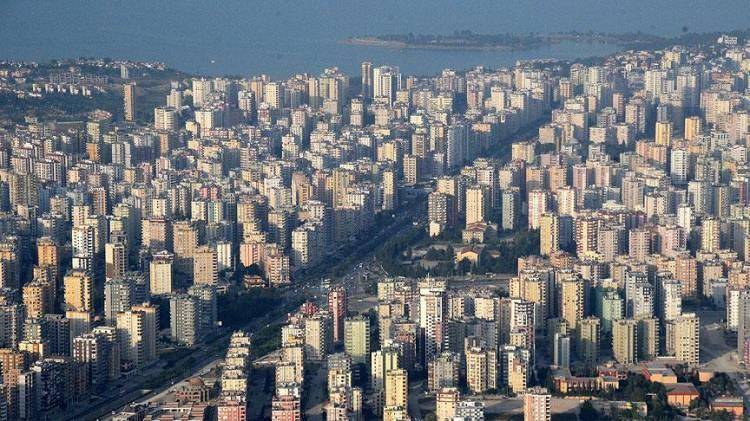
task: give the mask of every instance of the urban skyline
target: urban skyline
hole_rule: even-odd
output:
[[[750,38],[740,30],[713,38],[684,36],[684,44],[623,51],[587,60],[526,59],[505,67],[466,66],[426,76],[403,73],[398,62],[363,61],[355,75],[334,67],[277,80],[267,75],[211,77],[181,72],[155,62],[86,58],[43,63],[0,61],[0,420],[325,420],[646,419],[727,419],[744,416],[750,396],[746,369],[750,360]]]

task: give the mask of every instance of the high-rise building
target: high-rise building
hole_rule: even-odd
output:
[[[387,210],[395,210],[398,206],[398,195],[397,174],[395,170],[387,170],[382,173],[383,196],[382,203],[382,209]]]
[[[177,131],[179,128],[179,115],[177,109],[173,107],[168,106],[166,107],[156,107],[154,110],[154,129],[162,131]],[[169,148],[164,148],[168,151],[169,151]]]
[[[333,341],[336,343],[341,343],[344,338],[344,321],[347,316],[347,311],[348,309],[346,289],[342,286],[335,286],[330,289],[328,293],[328,306],[332,319]]]
[[[373,390],[377,390],[384,391],[386,374],[389,370],[395,370],[401,368],[399,361],[401,358],[400,349],[395,346],[387,345],[381,349],[371,353],[371,368],[370,372],[371,378],[371,386]]]
[[[127,278],[115,278],[106,280],[104,287],[104,307],[105,319],[109,325],[115,325],[119,313],[129,310],[135,303],[136,296],[135,286],[131,279]]]
[[[132,306],[131,309],[117,314],[116,319],[116,326],[118,338],[121,346],[122,359],[132,362],[135,366],[140,367],[156,358],[156,336],[158,325],[158,319],[157,308],[149,305]]]
[[[655,144],[670,147],[672,143],[672,138],[673,126],[672,122],[668,121],[657,121],[655,128]]]
[[[560,251],[560,217],[556,214],[544,213],[540,219],[540,254],[543,256],[548,256]]]
[[[566,321],[570,329],[574,330],[578,327],[578,322],[583,318],[585,301],[584,290],[584,279],[578,278],[563,280],[560,284],[561,292],[560,313],[561,317]]]
[[[33,281],[23,286],[23,303],[26,313],[26,317],[31,318],[40,318],[52,311],[52,293],[48,284],[38,281]]]
[[[454,387],[452,388],[443,388],[436,392],[436,421],[452,421],[456,415],[456,411],[460,398],[460,391]]]
[[[110,242],[105,244],[105,277],[110,278],[123,277],[127,269],[127,262],[128,256],[126,247],[124,242]]]
[[[372,98],[373,94],[373,67],[371,62],[362,62],[361,67],[361,95],[366,99]]]
[[[173,290],[173,269],[174,255],[164,250],[162,250],[153,254],[152,258],[149,264],[150,293],[153,295],[162,295],[171,294]]]
[[[345,319],[344,324],[344,345],[346,353],[351,357],[353,363],[368,364],[370,355],[370,319],[366,316],[361,315],[354,317]]]
[[[194,284],[206,284],[215,285],[218,281],[218,264],[216,251],[211,246],[200,246],[195,251],[193,258],[193,268]]]
[[[300,398],[292,395],[284,395],[282,396],[274,396],[271,407],[271,421],[302,421],[302,412]]]
[[[646,274],[642,272],[630,272],[626,274],[625,287],[625,292],[626,316],[634,318],[649,318],[653,317],[655,308],[655,293],[653,285],[650,283]]]
[[[406,408],[408,404],[408,375],[405,369],[388,370],[385,375],[385,397],[384,402],[385,406],[398,406]]]
[[[546,388],[538,387],[528,389],[524,395],[524,421],[551,421],[551,395]]]
[[[702,122],[700,117],[697,116],[685,117],[684,130],[684,136],[685,140],[690,141],[694,141],[701,134],[702,130]]]
[[[520,191],[517,187],[502,190],[502,228],[505,230],[513,230],[517,228],[520,212],[521,199],[520,195]]]
[[[646,361],[655,359],[658,355],[660,348],[660,325],[658,319],[643,317],[637,320],[637,359]]]
[[[424,337],[424,357],[426,362],[430,361],[442,351],[443,339],[445,335],[445,315],[447,312],[445,289],[444,285],[439,284],[429,285],[420,286],[419,299],[419,326],[423,333]]]
[[[638,324],[636,320],[630,319],[613,320],[612,329],[612,343],[613,355],[616,361],[622,364],[631,364],[636,363],[638,354],[637,350],[638,340],[637,336],[638,330]]]
[[[428,197],[428,221],[437,223],[444,227],[451,226],[455,223],[455,213],[453,197],[447,194],[438,192],[431,192]]]
[[[488,219],[490,211],[490,198],[487,186],[476,184],[478,185],[469,186],[466,190],[466,208],[465,213],[467,226],[470,224],[480,222],[486,222]]]
[[[599,318],[593,317],[587,317],[580,320],[578,330],[578,336],[577,353],[579,358],[587,367],[592,368],[596,366],[599,354],[600,328],[600,322]]]
[[[461,363],[460,354],[446,351],[442,353],[428,363],[428,390],[433,391],[438,391],[445,388],[454,388],[459,386],[459,374]]]
[[[123,85],[124,97],[124,116],[126,121],[136,121],[137,103],[136,98],[137,100],[136,86],[135,82],[128,82]]]
[[[202,337],[209,335],[215,332],[218,322],[218,307],[216,286],[209,284],[201,284],[189,287],[187,291],[188,295],[193,297],[197,300],[198,310],[198,316],[197,333]]]
[[[15,419],[20,418],[19,411],[19,380],[19,376],[28,369],[30,363],[28,354],[24,352],[8,348],[2,348],[0,351],[0,370],[2,370],[3,382],[5,387],[1,392],[5,395],[5,399],[8,409],[8,419]]]
[[[304,321],[304,340],[305,358],[309,360],[318,361],[325,359],[330,348],[331,328],[331,322],[328,313],[319,312],[311,317],[306,317]]]
[[[491,389],[497,389],[497,354],[495,350],[478,347],[471,347],[465,351],[466,380],[468,388],[472,393],[479,394],[483,393]]]
[[[570,336],[558,333],[555,333],[553,343],[553,355],[552,364],[559,368],[568,369],[570,368],[571,350],[571,340]]]
[[[106,385],[109,379],[109,370],[111,345],[103,335],[91,334],[84,334],[73,339],[72,350],[72,356],[74,361],[85,364],[87,373],[94,390],[98,390]]]
[[[701,250],[708,252],[718,252],[721,248],[721,221],[717,218],[710,217],[702,219],[701,230]]]
[[[535,230],[540,228],[541,216],[549,211],[549,193],[544,190],[533,190],[528,193],[528,226],[529,230]]]
[[[661,282],[659,289],[659,300],[658,315],[663,322],[674,320],[682,314],[682,285],[680,281],[673,279],[659,279],[657,274],[657,282]]]
[[[377,99],[382,98],[388,101],[388,104],[392,104],[395,101],[396,93],[401,87],[401,75],[397,67],[384,66],[374,67],[372,80],[373,86],[373,98]]]
[[[188,221],[178,221],[173,224],[172,229],[173,240],[172,238],[174,257],[174,270],[182,274],[192,276],[193,272],[193,260],[198,244],[198,230]],[[210,268],[210,264],[207,266],[203,265],[209,262],[204,261],[200,268]],[[203,273],[206,275],[210,277],[210,273]],[[204,258],[209,257],[204,254]]]
[[[89,272],[78,270],[73,270],[64,277],[64,289],[65,305],[67,310],[93,312],[93,279]]]
[[[684,362],[693,367],[697,366],[700,362],[700,349],[699,345],[700,339],[700,328],[699,317],[694,313],[685,313],[678,317],[673,321],[672,336],[671,340],[674,345],[675,355],[676,359]]]
[[[200,315],[199,306],[197,298],[186,294],[175,294],[170,297],[170,331],[172,340],[190,347],[194,346],[199,341],[199,319]]]

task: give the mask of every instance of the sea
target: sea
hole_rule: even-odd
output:
[[[344,44],[340,41],[350,37],[398,33],[445,34],[467,29],[479,33],[547,33],[573,30],[616,33],[638,31],[662,35],[675,35],[685,31],[698,32],[746,29],[750,20],[750,0],[399,0],[31,0],[0,0],[0,60],[46,61],[60,58],[101,57],[165,62],[170,67],[195,74],[244,76],[267,74],[276,79],[304,72],[316,74],[328,67],[337,67],[350,74],[357,74],[362,61],[400,66],[402,73],[421,75],[435,74],[446,68],[461,70],[481,65],[492,68],[510,65],[522,59],[571,59],[606,55],[618,49],[613,45],[568,42],[526,51],[475,51],[399,49]]]

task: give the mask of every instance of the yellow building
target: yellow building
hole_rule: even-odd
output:
[[[561,306],[560,313],[562,318],[567,322],[568,326],[571,330],[576,330],[578,323],[583,317],[584,311],[584,281],[581,279],[568,279],[561,282]]]
[[[657,121],[655,128],[655,142],[657,145],[661,145],[669,147],[672,143],[672,138],[673,126],[672,122],[666,121]]]
[[[81,311],[85,311],[89,312],[93,311],[93,280],[91,276],[88,272],[80,270],[72,270],[64,278],[64,294],[66,310]]]
[[[700,361],[700,350],[699,346],[700,336],[700,328],[699,317],[694,313],[684,313],[673,322],[673,328],[671,333],[673,336],[672,341],[674,345],[675,353],[675,358],[686,363],[691,366],[697,366]]]
[[[560,251],[560,228],[559,215],[546,213],[540,217],[540,254],[543,256],[548,256]]]
[[[405,369],[387,370],[385,378],[385,407],[398,406],[406,408],[408,404],[408,375]]]
[[[436,395],[436,421],[452,421],[456,414],[456,409],[460,398],[460,394],[457,388],[443,388],[438,391]]]
[[[465,354],[466,362],[466,379],[468,388],[471,392],[476,394],[483,393],[491,389],[497,389],[497,355],[495,351],[478,347],[473,347],[466,350]]]
[[[637,362],[637,339],[638,325],[636,320],[630,319],[621,319],[612,322],[612,342],[613,354],[616,361],[622,364],[632,364]]]

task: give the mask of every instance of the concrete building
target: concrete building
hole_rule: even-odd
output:
[[[551,395],[545,388],[539,387],[535,387],[527,390],[523,396],[524,420],[527,421],[551,421]]]
[[[630,319],[613,320],[612,329],[612,344],[613,354],[616,361],[622,364],[632,364],[637,362],[638,352],[638,324],[636,320]]]

